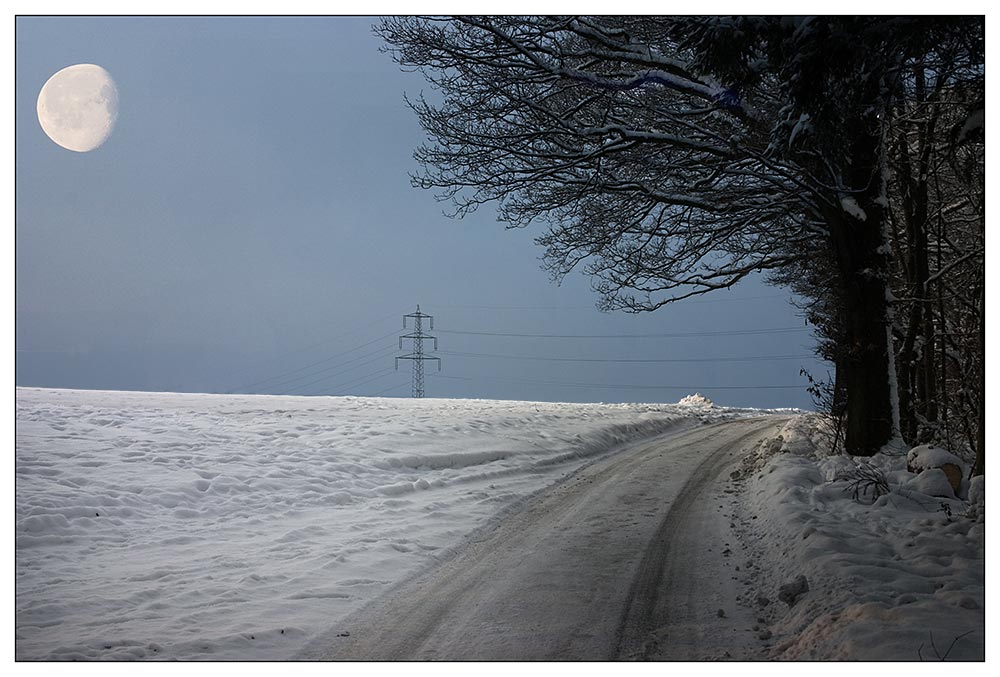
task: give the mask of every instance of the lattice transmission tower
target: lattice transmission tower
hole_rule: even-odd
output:
[[[423,332],[423,319],[429,320],[429,328],[433,331],[433,316],[422,313],[418,304],[415,313],[408,314],[403,316],[403,328],[407,329],[407,318],[413,318],[413,332],[399,337],[399,348],[402,349],[404,339],[409,339],[413,341],[413,352],[395,358],[395,367],[398,371],[399,360],[409,360],[413,361],[412,380],[412,397],[421,399],[424,395],[424,373],[423,362],[431,360],[437,360],[439,372],[441,368],[441,359],[437,357],[424,355],[423,340],[433,340],[434,350],[437,350],[437,338]]]

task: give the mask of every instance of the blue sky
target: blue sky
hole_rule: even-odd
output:
[[[532,243],[543,227],[506,231],[488,207],[462,220],[447,219],[432,193],[410,187],[413,149],[424,137],[402,95],[427,88],[419,74],[400,72],[371,33],[372,18],[71,18],[19,17],[16,28],[16,383],[25,386],[113,389],[409,396],[409,365],[392,370],[402,315],[420,307],[435,317],[443,371],[428,367],[427,396],[584,401],[674,401],[696,389],[724,404],[810,407],[800,367],[825,377],[828,367],[810,356],[812,341],[807,330],[748,334],[727,332],[804,327],[784,293],[757,281],[641,316],[598,312],[589,280],[578,273],[556,286],[540,266],[541,249]],[[48,140],[38,123],[34,107],[40,88],[55,71],[74,63],[96,63],[109,70],[119,88],[120,110],[116,130],[104,145],[91,153],[71,153]],[[626,336],[616,339],[509,337],[455,332]],[[590,360],[649,359],[675,362],[558,361],[550,358]],[[790,355],[788,359],[730,360]]]

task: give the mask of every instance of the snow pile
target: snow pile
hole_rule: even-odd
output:
[[[931,482],[937,483],[933,491],[922,491],[931,495],[953,498],[956,492],[962,496],[967,496],[968,484],[962,481],[968,473],[968,469],[960,458],[944,449],[930,445],[920,445],[908,451],[906,466],[907,470],[914,473],[919,473],[918,480],[922,478],[924,483]],[[940,484],[942,476],[947,486]]]
[[[762,413],[755,410],[692,410],[674,405],[602,405],[463,400],[247,396],[16,389],[16,658],[21,659],[282,659],[292,656],[314,636],[446,552],[496,513],[625,443],[709,420]]]
[[[741,574],[748,591],[743,601],[754,607],[769,641],[765,657],[781,659],[935,660],[946,655],[949,659],[982,660],[984,656],[984,537],[984,511],[954,497],[944,473],[937,469],[916,475],[906,470],[906,458],[881,454],[866,460],[829,454],[819,417],[803,415],[789,422],[778,439],[763,444],[744,464],[742,504],[735,517],[739,520],[746,560]],[[799,576],[806,580],[808,590],[787,594]],[[983,503],[982,479],[973,483],[977,505]]]
[[[934,468],[939,468],[947,464],[963,465],[962,461],[955,455],[942,448],[931,445],[919,445],[911,449],[907,454],[907,466],[911,468],[921,469]]]
[[[710,399],[698,393],[696,393],[683,397],[678,403],[677,405],[695,407],[711,407],[715,405]]]

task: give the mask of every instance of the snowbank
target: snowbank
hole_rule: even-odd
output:
[[[743,464],[741,505],[733,515],[743,535],[744,564],[740,574],[747,590],[742,601],[756,609],[768,659],[934,660],[947,654],[949,660],[980,660],[984,659],[984,537],[984,512],[954,497],[943,471],[924,479],[907,471],[905,457],[880,455],[866,460],[828,454],[829,445],[818,416],[801,416],[789,422],[779,438],[762,444]],[[780,589],[804,575],[809,589],[795,597],[791,605],[778,599]],[[982,481],[977,479],[975,498],[982,503]],[[937,496],[942,482],[948,496]]]

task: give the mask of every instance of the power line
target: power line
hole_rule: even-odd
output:
[[[577,334],[543,334],[521,333],[507,333],[463,330],[439,330],[441,333],[506,337],[550,338],[567,339],[609,339],[632,338],[670,338],[724,336],[769,334],[791,333],[809,331],[809,327],[785,327],[781,328],[735,330],[676,333],[624,334],[587,335]]]
[[[394,369],[391,370],[387,368],[378,373],[380,374],[360,383],[355,383],[352,387],[356,389],[367,384],[375,381],[380,380],[396,372]],[[401,387],[406,384],[398,384],[392,388]]]
[[[286,354],[293,354],[297,352],[303,352],[331,342],[338,339],[358,332],[369,327],[396,317],[398,312],[383,317],[338,335],[290,352]]]
[[[400,389],[406,386],[406,383],[401,383],[395,385],[379,391],[370,396],[372,397],[376,397],[389,392]]]
[[[331,393],[347,394],[342,392],[346,388],[355,388],[380,379],[396,371],[392,368],[386,367],[380,371],[362,376],[328,389]]]
[[[773,385],[751,386],[726,386],[708,385],[694,386],[606,384],[567,382],[543,381],[520,379],[509,379],[493,377],[466,377],[439,375],[435,375],[434,378],[474,381],[478,380],[511,383],[539,385],[546,385],[563,387],[604,388],[612,389],[671,390],[705,391],[710,390],[743,390],[766,389],[802,389],[803,385]]]
[[[328,373],[334,369],[338,369],[344,366],[375,355],[383,356],[388,352],[392,351],[392,346],[386,346],[373,351],[364,353],[348,360],[329,366],[317,371],[301,375],[272,384],[268,387],[273,388],[290,386],[287,390],[294,390],[299,387],[304,387],[308,384],[303,384],[300,386],[290,385],[295,382],[308,378],[313,378],[321,373],[326,375],[321,378],[329,378],[344,373],[369,362],[356,365],[333,373]]]
[[[287,394],[297,390],[301,390],[330,379],[330,378],[341,375],[365,365],[373,363],[383,359],[395,349],[391,347],[383,349],[380,349],[375,357],[366,361],[332,374],[328,374],[307,383],[295,386],[280,394]]]
[[[508,355],[452,351],[439,351],[444,355],[481,358],[565,362],[622,363],[676,363],[699,362],[734,362],[812,359],[815,355],[782,355],[760,356],[730,357],[686,358],[645,359],[635,358],[607,358],[570,358]]]
[[[538,306],[530,305],[516,305],[512,306],[502,305],[458,304],[446,304],[438,306],[444,308],[468,309],[511,310],[585,310],[592,311],[597,308],[593,305],[584,306],[566,305]],[[763,295],[724,299],[711,299],[693,300],[685,299],[679,302],[685,306],[707,304],[741,302],[756,300],[782,298],[790,298],[788,294],[773,294],[769,295]]]
[[[290,370],[231,390],[246,390],[271,381],[283,379],[287,376],[304,371],[342,356],[356,351],[367,346],[395,335],[396,332],[393,331],[347,350],[343,351],[296,369]]]
[[[332,342],[344,337],[358,332],[369,327],[388,320],[398,315],[398,313],[393,313],[334,336],[306,346],[289,350],[281,353],[276,357],[267,358],[271,361],[278,359],[282,359],[295,354],[307,351],[312,349]],[[254,367],[243,367],[230,372],[230,376],[235,376],[247,372]],[[241,389],[244,387],[230,389],[230,392]]]
[[[308,396],[319,396],[323,395],[332,396],[339,395],[342,389],[362,384],[357,382],[361,381],[374,380],[382,377],[393,371],[391,368],[385,368],[373,374],[367,373],[349,380],[339,383],[334,386],[329,386],[321,388],[321,392],[303,393],[298,393],[299,395]]]

